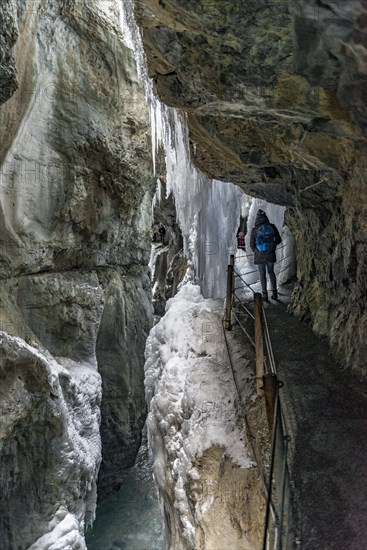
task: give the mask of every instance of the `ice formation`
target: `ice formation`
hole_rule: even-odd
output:
[[[180,511],[180,520],[183,526],[183,537],[192,544],[195,536],[195,521],[192,515],[185,486],[187,476],[198,477],[193,469],[194,461],[213,445],[219,445],[225,449],[225,455],[240,468],[250,468],[253,464],[244,445],[244,435],[238,426],[235,406],[236,391],[229,364],[221,323],[222,302],[204,299],[198,286],[188,283],[167,304],[166,314],[152,330],[147,342],[146,383],[146,394],[150,411],[147,419],[150,446],[153,456],[155,478],[161,491],[173,490],[175,502],[171,505]],[[211,503],[206,501],[205,509],[197,510],[197,514],[204,514]]]
[[[84,537],[80,532],[78,522],[74,516],[68,512],[65,507],[61,507],[57,512],[49,525],[50,531],[37,540],[28,550],[87,550]]]
[[[122,21],[127,43],[134,47],[139,72],[144,83],[151,114],[153,164],[156,172],[156,155],[160,146],[164,150],[166,163],[166,190],[174,196],[178,221],[184,240],[184,252],[189,259],[194,281],[201,286],[186,282],[176,296],[167,302],[166,313],[150,333],[146,348],[145,382],[149,413],[147,422],[150,448],[154,462],[154,474],[165,504],[166,518],[171,536],[171,547],[177,547],[181,535],[189,548],[194,547],[198,518],[207,513],[213,503],[213,499],[207,499],[201,507],[196,502],[194,511],[187,492],[187,480],[199,475],[194,466],[196,459],[213,446],[221,446],[230,461],[241,468],[250,468],[252,464],[243,442],[244,435],[239,428],[235,405],[236,395],[222,332],[221,320],[226,289],[226,274],[229,255],[237,253],[236,236],[241,216],[248,219],[248,231],[251,230],[257,210],[260,206],[266,209],[271,221],[282,230],[285,208],[267,204],[247,196],[236,185],[209,179],[195,168],[191,162],[186,122],[183,116],[176,110],[165,106],[154,96],[151,83],[146,72],[141,38],[134,22],[132,4],[130,0],[120,4]],[[238,269],[255,271],[255,281],[259,278],[250,258],[241,259],[237,252]],[[158,183],[155,200],[160,200],[160,174],[156,174]],[[174,525],[179,520],[181,534],[177,535],[178,528]],[[171,507],[179,513],[166,512]],[[154,254],[150,262],[154,270]],[[216,415],[213,406],[219,408]]]

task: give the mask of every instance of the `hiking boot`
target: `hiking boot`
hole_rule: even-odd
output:
[[[268,296],[267,293],[262,293],[262,298],[264,302],[269,302]]]
[[[272,299],[276,301],[278,300],[278,294],[273,292],[271,296],[271,300]]]

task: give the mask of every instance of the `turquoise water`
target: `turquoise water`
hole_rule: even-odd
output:
[[[152,470],[146,441],[143,441],[136,462],[129,475],[124,481],[120,490],[100,503],[97,507],[96,520],[92,530],[87,532],[86,539],[88,550],[165,550],[163,530],[163,522],[159,505],[157,490],[152,477]]]

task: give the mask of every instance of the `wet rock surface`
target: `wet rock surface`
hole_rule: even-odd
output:
[[[321,3],[316,0],[310,2],[301,1],[293,7],[294,21],[295,54],[294,58],[296,71],[304,76],[313,84],[319,85],[334,92],[345,106],[351,109],[354,120],[366,136],[367,126],[367,109],[364,91],[367,85],[366,62],[367,49],[366,6],[362,0],[354,0],[347,2],[340,2],[332,0],[326,0]]]
[[[88,364],[65,361],[64,367],[45,350],[41,351],[27,344],[20,338],[10,336],[1,332],[0,375],[1,379],[0,390],[1,417],[0,428],[1,445],[0,460],[0,479],[2,494],[0,509],[0,548],[4,550],[12,548],[29,548],[43,533],[51,533],[66,520],[63,532],[68,534],[72,548],[85,548],[83,540],[83,529],[93,520],[95,509],[96,479],[101,458],[99,427],[100,417],[101,383],[99,373]],[[34,548],[46,547],[41,545]]]
[[[120,277],[119,272],[109,274],[105,305],[100,323],[96,344],[96,354],[99,372],[102,378],[101,434],[103,459],[99,476],[99,497],[101,498],[120,488],[127,471],[134,463],[141,441],[141,432],[145,421],[146,409],[144,390],[144,374],[143,370],[145,342],[151,326],[152,316],[152,308],[148,293],[150,282],[147,276],[142,280],[130,275]]]

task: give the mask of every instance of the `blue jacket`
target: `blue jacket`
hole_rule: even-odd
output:
[[[255,221],[255,225],[252,229],[250,239],[250,246],[254,254],[254,263],[255,265],[267,263],[276,263],[276,257],[275,250],[263,251],[257,250],[256,245],[256,236],[257,232],[262,225],[269,225],[273,228],[274,234],[274,241],[276,245],[280,244],[282,240],[278,231],[275,225],[270,223],[268,218],[265,212],[259,210]]]

